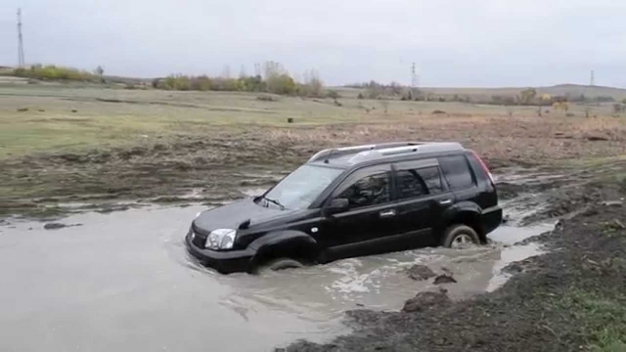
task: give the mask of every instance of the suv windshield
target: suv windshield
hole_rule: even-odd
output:
[[[318,166],[307,165],[303,165],[285,178],[265,195],[264,198],[277,205],[290,209],[303,209],[309,207],[314,200],[320,195],[333,180],[343,172],[343,170]]]

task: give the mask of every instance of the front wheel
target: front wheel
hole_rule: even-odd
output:
[[[288,258],[279,258],[272,260],[263,265],[259,267],[258,272],[261,273],[269,271],[279,271],[289,269],[300,268],[304,266],[302,263],[296,260]]]
[[[458,249],[480,244],[480,241],[478,235],[475,230],[468,226],[459,224],[448,227],[444,233],[442,246],[450,248]]]

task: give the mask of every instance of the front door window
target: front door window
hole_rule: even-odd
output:
[[[386,203],[390,201],[390,176],[389,172],[383,172],[366,176],[358,180],[342,192],[337,198],[344,198],[349,200],[350,209],[354,209],[369,206]]]

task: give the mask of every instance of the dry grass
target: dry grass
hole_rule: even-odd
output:
[[[343,144],[356,141],[410,139],[424,138],[424,130],[428,139],[457,138],[479,133],[478,126],[499,125],[494,137],[505,140],[529,134],[522,130],[538,123],[543,127],[532,132],[546,137],[557,131],[578,135],[589,132],[608,133],[614,141],[623,138],[626,118],[612,118],[610,105],[595,107],[598,118],[567,118],[554,113],[538,119],[535,107],[522,107],[508,108],[500,106],[453,103],[390,101],[387,114],[379,100],[340,98],[342,106],[336,106],[331,99],[308,99],[285,97],[273,102],[258,101],[256,94],[241,93],[138,91],[68,86],[55,84],[17,85],[0,82],[0,159],[49,151],[72,151],[105,147],[132,145],[161,140],[177,135],[210,136],[221,131],[241,130],[255,126],[271,127],[271,137],[289,142],[320,145]],[[583,116],[584,107],[574,105],[571,111],[578,116]],[[443,110],[445,114],[432,114],[436,110]],[[350,126],[336,129],[337,124]],[[294,120],[293,124],[286,123],[289,118]],[[26,107],[28,111],[18,112]],[[437,129],[446,133],[436,133]]]

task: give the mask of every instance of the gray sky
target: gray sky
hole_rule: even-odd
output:
[[[564,83],[588,83],[591,69],[596,71],[596,84],[626,87],[626,1],[619,0],[272,0],[2,0],[0,4],[0,64],[15,64],[17,60],[15,12],[18,7],[23,7],[25,51],[27,63],[51,63],[92,70],[101,63],[108,74],[150,77],[174,73],[219,75],[227,64],[235,77],[243,64],[253,74],[254,64],[270,60],[281,62],[293,73],[299,74],[308,69],[317,69],[327,84],[340,84],[373,80],[384,82],[397,81],[409,85],[411,63],[416,61],[423,86],[534,86]]]

